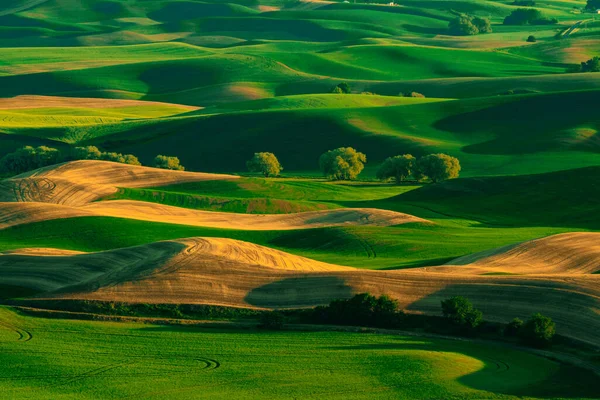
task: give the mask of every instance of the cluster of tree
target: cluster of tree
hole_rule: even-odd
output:
[[[418,159],[410,154],[405,154],[387,158],[381,165],[376,175],[378,179],[385,180],[394,179],[398,184],[410,177],[418,181],[428,178],[435,183],[449,179],[458,178],[461,168],[460,163],[458,159],[445,154],[429,154]]]
[[[493,32],[489,19],[463,14],[462,14],[449,22],[448,30],[451,35],[459,36],[470,35],[474,35]]]
[[[172,170],[183,171],[186,169],[181,165],[178,157],[173,156],[157,155],[153,162],[153,167],[158,168]]]
[[[503,332],[506,337],[518,337],[524,344],[534,347],[547,347],[551,345],[555,332],[555,324],[552,319],[539,313],[535,313],[525,322],[517,318],[514,319],[505,326]],[[483,323],[483,315],[481,311],[475,308],[469,300],[461,296],[456,296],[441,302],[442,310],[443,315],[455,326],[459,328],[462,333],[472,333]]]
[[[88,146],[84,147],[77,147],[72,150],[70,156],[66,156],[66,160],[100,160],[109,161],[133,165],[141,165],[137,157],[131,154],[124,154],[113,152],[103,152],[94,146]]]
[[[409,154],[387,158],[377,172],[377,178],[383,180],[395,179],[398,184],[410,177],[418,181],[428,178],[434,183],[458,177],[461,167],[458,159],[445,154],[430,154],[417,159]],[[354,180],[361,173],[367,160],[366,155],[350,147],[341,147],[328,151],[320,156],[319,163],[320,171],[331,180]],[[258,152],[246,164],[249,171],[262,174],[266,177],[274,177],[279,175],[283,168],[275,155],[269,152]]]
[[[512,11],[512,13],[505,18],[503,24],[506,25],[544,25],[555,24],[559,21],[555,18],[549,18],[544,16],[539,10],[530,8],[519,8],[519,9]]]
[[[34,147],[30,146],[26,146],[6,155],[0,159],[0,170],[5,173],[17,174],[57,163],[61,158],[61,153],[57,149],[45,146]]]
[[[346,82],[342,82],[337,85],[333,87],[331,92],[335,94],[349,94],[351,93],[351,89],[350,85]]]
[[[581,62],[581,64],[575,68],[574,72],[600,72],[600,57],[596,56],[584,62]]]
[[[496,325],[484,322],[482,312],[474,307],[470,300],[459,295],[442,301],[441,307],[444,318],[406,314],[401,310],[397,301],[385,295],[377,296],[367,293],[356,294],[351,299],[343,299],[333,300],[329,305],[316,307],[311,310],[306,310],[295,314],[301,317],[301,321],[311,323],[385,328],[393,329],[422,328],[441,334],[455,334],[472,336],[486,332],[498,332]],[[535,313],[525,322],[517,318],[505,325],[502,332],[505,337],[517,337],[525,344],[534,347],[546,347],[550,345],[555,334],[555,324],[551,318]],[[261,313],[259,328],[277,330],[283,328],[286,322],[286,315],[278,311],[271,311]],[[489,330],[490,325],[494,331]]]
[[[550,346],[555,335],[555,324],[552,319],[539,313],[535,313],[525,322],[518,318],[516,318],[507,324],[504,330],[504,335],[508,337],[518,337],[524,344],[535,347],[539,347],[541,348]]]
[[[283,169],[283,168],[274,154],[269,152],[259,152],[254,154],[253,158],[249,160],[246,164],[249,171],[263,174],[266,177],[271,177],[278,176]]]
[[[412,91],[414,92],[409,92],[399,93],[399,97],[403,97],[420,98],[425,98],[425,95],[422,94],[418,92],[416,92]]]
[[[356,325],[359,326],[370,326],[388,328],[398,327],[404,314],[399,308],[398,302],[385,295],[377,297],[367,293],[362,293],[346,300],[334,300],[329,305],[316,307],[313,311],[312,316],[313,321],[326,324]]]
[[[124,154],[113,152],[102,152],[96,146],[76,147],[64,153],[57,149],[45,146],[34,147],[30,146],[26,146],[22,148],[7,154],[0,159],[0,171],[4,173],[17,174],[43,167],[66,161],[81,160],[101,160],[110,161],[134,165],[141,165],[137,157],[131,154]]]

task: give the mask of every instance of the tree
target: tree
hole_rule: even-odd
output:
[[[332,93],[343,94],[347,94],[351,93],[351,89],[350,85],[346,82],[341,82],[332,89]]]
[[[585,9],[589,11],[596,11],[596,10],[600,9],[600,0],[587,0],[587,3]]]
[[[154,167],[163,169],[183,171],[186,169],[180,164],[180,161],[178,157],[173,156],[157,155],[155,158],[153,163]]]
[[[460,296],[456,296],[441,302],[442,311],[443,315],[451,321],[455,325],[468,328],[476,328],[482,321],[482,313],[473,307],[472,303],[467,298]]]
[[[551,345],[555,332],[555,324],[552,319],[539,313],[535,313],[526,322],[519,331],[519,335],[524,343],[534,347],[546,347]]]
[[[590,59],[585,62],[582,62],[581,65],[580,71],[583,72],[600,72],[600,57],[597,56]]]
[[[364,168],[364,164],[367,160],[366,155],[350,147],[342,147],[328,151],[322,155],[319,160],[320,168],[324,175],[335,180],[351,180],[356,178]]]
[[[58,163],[61,157],[61,153],[58,149],[45,146],[34,147],[30,146],[26,146],[11,153],[9,153],[0,159],[0,170],[7,173],[20,173],[32,170],[46,166]]]
[[[401,155],[387,158],[381,165],[377,172],[376,177],[381,180],[386,180],[391,178],[395,179],[396,183],[399,183],[411,175],[416,162],[416,158],[409,154]]]
[[[518,336],[519,333],[523,325],[523,321],[519,318],[515,318],[507,324],[504,329],[504,335],[507,336],[511,337]]]
[[[533,35],[529,35],[526,41],[529,43],[533,43],[537,42],[537,40],[535,36]]]
[[[275,330],[280,330],[284,328],[285,322],[285,316],[281,312],[277,311],[265,311],[260,316],[260,320],[259,327],[264,329]]]
[[[457,178],[461,169],[460,163],[458,159],[445,154],[431,154],[420,158],[415,169],[418,171],[417,175],[428,177],[434,183],[449,179]]]
[[[252,159],[247,162],[247,167],[250,172],[257,172],[262,173],[265,177],[278,176],[283,169],[283,168],[274,154],[269,152],[262,152],[258,153],[255,153]]]

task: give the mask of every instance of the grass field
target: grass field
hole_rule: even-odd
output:
[[[495,345],[412,337],[334,332],[295,332],[283,333],[224,331],[130,323],[84,322],[24,317],[4,308],[0,312],[2,324],[0,339],[2,371],[0,384],[3,398],[67,398],[74,392],[81,398],[120,398],[124,396],[151,398],[264,398],[315,397],[364,399],[411,398],[417,399],[458,397],[463,398],[545,398],[548,394],[573,397],[595,397],[597,393],[594,375],[531,354]]]

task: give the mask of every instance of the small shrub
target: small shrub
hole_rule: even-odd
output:
[[[537,42],[537,40],[535,36],[532,35],[528,36],[528,37],[526,41],[529,43],[533,43]]]

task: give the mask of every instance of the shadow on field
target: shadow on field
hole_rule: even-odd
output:
[[[332,276],[306,276],[283,279],[279,281],[270,283],[254,289],[249,292],[244,300],[249,304],[257,307],[274,308],[301,307],[308,307],[320,305],[328,303],[335,299],[346,299],[352,297],[353,293],[352,288],[345,284],[344,280],[338,277]]]
[[[487,391],[498,394],[542,398],[598,398],[600,394],[600,387],[591,383],[596,381],[597,377],[593,372],[580,368],[563,364],[556,366],[554,362],[525,352],[514,350],[502,345],[488,344],[479,344],[462,341],[401,337],[389,343],[329,347],[328,350],[349,351],[355,354],[362,351],[370,352],[423,351],[431,353],[461,354],[479,360],[483,363],[483,367],[475,372],[456,378],[457,382],[474,389]],[[398,353],[398,363],[407,359]],[[431,361],[430,368],[435,369],[435,360]],[[381,368],[376,363],[372,368]],[[413,356],[418,358],[418,353]],[[410,352],[406,356],[411,357]],[[443,375],[446,371],[440,371]]]

